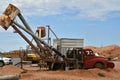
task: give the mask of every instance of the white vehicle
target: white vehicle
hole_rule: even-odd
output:
[[[0,67],[1,67],[8,64],[12,64],[12,58],[2,57],[4,56],[0,55]]]

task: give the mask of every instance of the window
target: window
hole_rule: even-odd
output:
[[[86,55],[90,56],[93,55],[92,51],[86,51]]]

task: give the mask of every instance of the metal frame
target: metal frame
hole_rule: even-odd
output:
[[[31,29],[29,25],[28,25],[26,21],[20,12],[20,10],[15,6],[11,4],[9,4],[9,5],[4,12],[2,16],[3,17],[1,18],[0,16],[0,23],[1,23],[3,24],[1,24],[3,28],[7,30],[9,27],[10,26],[12,26],[16,31],[17,32],[18,32],[21,37],[33,48],[35,49],[33,50],[36,50],[42,58],[42,59],[46,59],[47,57],[45,56],[48,56],[49,57],[53,55],[51,54],[53,50],[57,55],[58,55],[62,57],[63,59],[64,57],[64,55],[63,55],[54,48],[53,48],[44,41],[34,34],[34,33]],[[38,46],[33,45],[33,43],[22,33],[23,32],[19,30],[21,29],[29,34],[30,35],[32,36],[37,45]],[[21,26],[17,21],[16,23],[15,18],[17,17],[18,15],[18,17],[24,25],[25,26]],[[42,54],[42,51],[44,51],[44,48],[47,48],[48,52],[51,52],[47,54],[46,53],[44,57]],[[2,18],[4,18],[5,18],[4,20]],[[6,20],[6,18],[6,16],[7,18]],[[4,24],[2,23],[4,22]],[[19,27],[20,29],[18,29]],[[45,46],[42,46],[43,45]]]

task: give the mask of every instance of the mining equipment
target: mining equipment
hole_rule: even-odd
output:
[[[11,26],[27,43],[31,46],[32,50],[34,50],[40,57],[40,61],[42,60],[43,63],[46,63],[49,69],[49,70],[53,70],[64,69],[62,70],[69,69],[77,69],[82,68],[80,69],[96,68],[114,68],[114,63],[107,60],[103,57],[97,56],[96,57],[91,49],[84,49],[79,45],[80,43],[78,42],[83,40],[75,39],[76,40],[69,39],[57,39],[54,46],[52,46],[48,44],[42,39],[35,34],[27,23],[20,11],[17,7],[11,4],[9,4],[5,11],[3,13],[0,17],[0,25],[6,30]],[[32,37],[36,44],[36,45],[31,42],[28,37],[24,35],[21,30],[25,31],[27,33]],[[39,34],[43,35],[40,37],[44,37],[45,35],[45,30],[38,29]],[[23,23],[23,25],[19,24],[20,22],[15,21],[16,17]],[[74,41],[78,43],[74,46],[71,46],[71,44],[74,44],[73,40]],[[65,43],[68,40],[69,44]],[[64,45],[67,44],[67,46]]]

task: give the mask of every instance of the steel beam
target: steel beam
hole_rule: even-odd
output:
[[[28,29],[28,30],[32,32],[30,33],[34,33],[30,27],[27,23],[25,19],[24,18],[20,12],[18,15],[18,16],[24,25],[25,25],[26,29]],[[39,48],[42,49],[44,47],[41,46],[39,41],[33,36],[32,36],[36,43]]]
[[[29,34],[34,37],[38,40],[44,45],[50,49],[52,49],[55,53],[63,58],[65,58],[65,56],[63,55],[58,51],[54,48],[53,48],[50,46],[44,41],[38,37],[30,31],[26,29],[18,23],[14,21],[13,20],[13,24],[17,25],[17,26]]]

